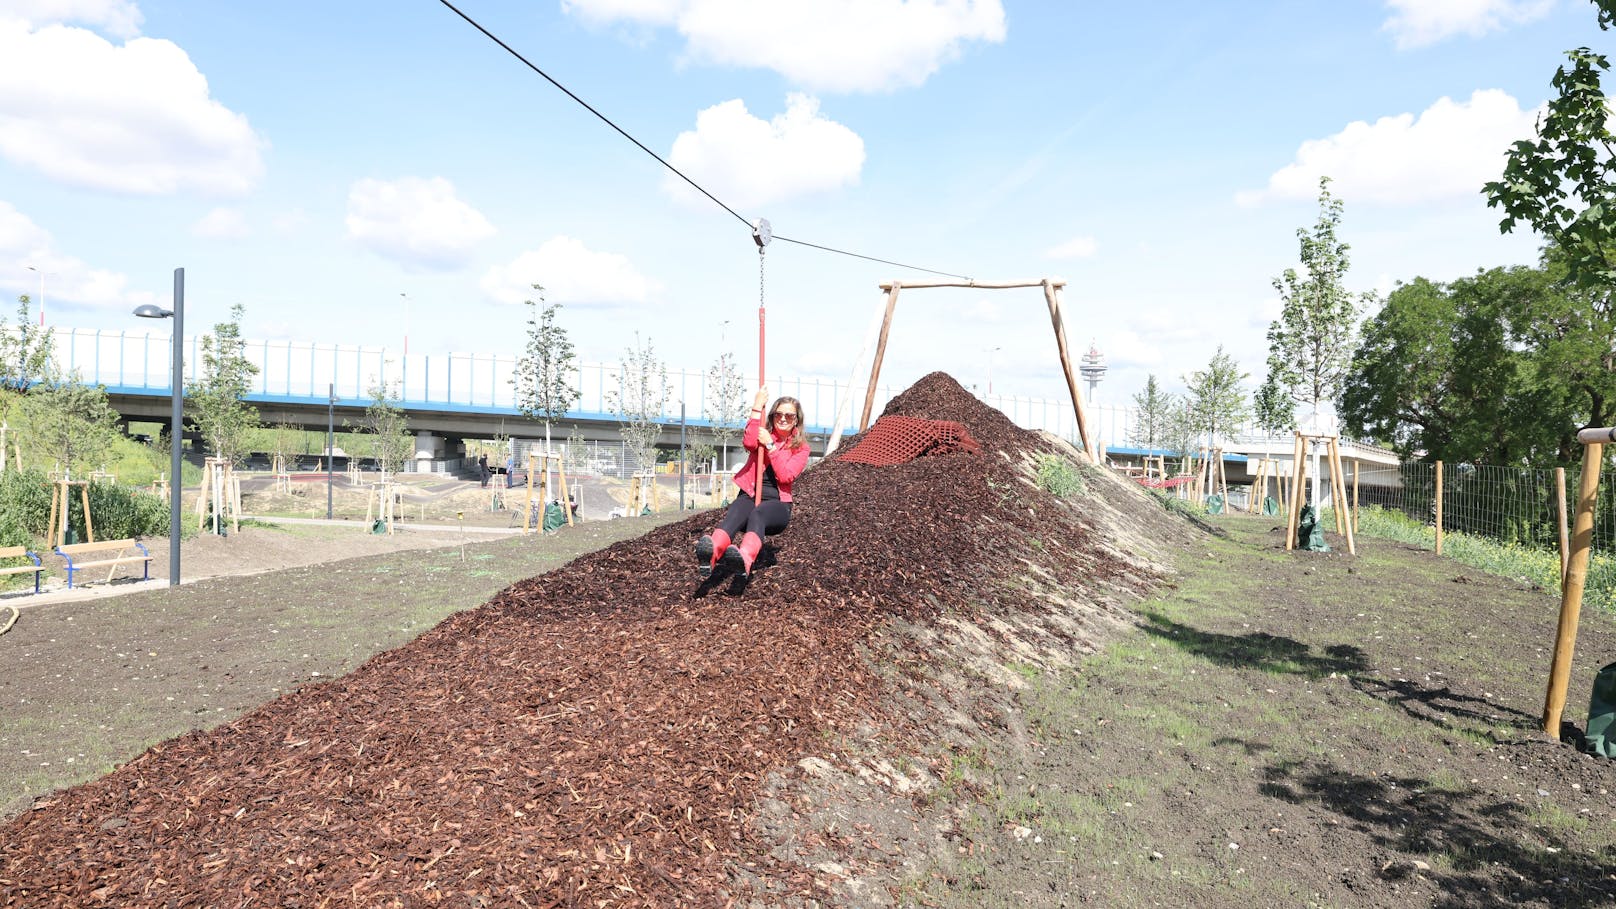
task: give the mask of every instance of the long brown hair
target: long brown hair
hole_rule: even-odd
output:
[[[766,417],[765,427],[770,433],[772,437],[775,433],[775,416],[782,405],[789,404],[795,407],[797,418],[787,442],[787,447],[794,449],[802,447],[806,444],[806,439],[804,427],[806,420],[801,403],[794,397],[782,396],[773,403]]]

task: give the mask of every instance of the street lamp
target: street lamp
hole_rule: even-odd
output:
[[[172,318],[171,425],[170,438],[171,448],[170,504],[169,587],[179,586],[180,581],[181,559],[181,449],[183,433],[183,332],[184,310],[184,268],[176,268],[174,274],[173,310],[165,310],[153,304],[144,304],[134,309],[134,315],[144,318]]]
[[[987,366],[987,394],[992,395],[992,371],[993,355],[1003,347],[993,347],[986,350],[988,355]]]
[[[408,356],[408,338],[410,326],[409,298],[407,293],[402,292],[399,294],[403,301],[404,312],[403,356]]]
[[[40,305],[40,325],[42,328],[45,324],[45,293],[47,272],[32,265],[27,265],[26,268],[31,271],[35,271],[39,275],[40,287],[39,299]],[[57,273],[48,273],[53,275]]]

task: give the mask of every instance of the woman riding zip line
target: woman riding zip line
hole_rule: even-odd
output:
[[[751,453],[733,479],[741,492],[731,504],[717,529],[696,541],[695,552],[705,574],[719,564],[749,576],[767,535],[781,533],[789,522],[792,506],[792,484],[807,464],[810,450],[803,430],[804,418],[799,400],[781,396],[764,415],[768,393],[766,385],[757,391],[743,437],[743,447]],[[760,452],[766,455],[761,498],[756,497]]]

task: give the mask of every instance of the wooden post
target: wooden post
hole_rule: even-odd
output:
[[[1302,480],[1305,472],[1303,435],[1296,431],[1293,446],[1293,467],[1290,480],[1290,492],[1288,499],[1290,506],[1290,513],[1287,520],[1286,550],[1294,549],[1297,536],[1303,486]]]
[[[1078,431],[1082,444],[1092,463],[1099,465],[1098,451],[1088,431],[1085,405],[1073,371],[1064,326],[1064,319],[1056,285],[1046,278],[1042,283],[1056,337],[1060,360],[1074,407]]]
[[[1443,537],[1443,462],[1438,459],[1435,463],[1435,510],[1434,514],[1435,520],[1435,552],[1439,557],[1442,553]]]
[[[522,532],[526,535],[530,530],[530,524],[532,520],[532,504],[534,496],[534,455],[530,450],[528,456],[527,471],[523,509]],[[542,529],[542,519],[538,525]]]
[[[84,519],[86,527],[86,538],[85,542],[94,542],[95,540],[89,499],[88,494],[88,482],[81,482],[81,498],[84,514]]]
[[[1568,570],[1570,549],[1569,544],[1566,505],[1565,472],[1563,466],[1555,469],[1556,487],[1556,509],[1558,517],[1558,533],[1561,569],[1561,580],[1562,592],[1564,591]]]
[[[886,291],[885,309],[876,350],[872,362],[865,400],[859,426],[859,432],[863,432],[869,427],[875,394],[887,344],[896,301],[902,286],[900,282],[895,281],[884,287]]]
[[[564,510],[567,526],[574,526],[574,522],[568,485],[564,470],[564,462],[562,458],[556,457],[556,466],[563,510]]]
[[[1334,517],[1338,535],[1346,536],[1347,526],[1345,482],[1340,463],[1336,437],[1332,436],[1328,438],[1326,449],[1326,459],[1331,474],[1330,483]]]
[[[1576,508],[1571,551],[1565,581],[1541,729],[1557,740],[1565,702],[1593,534],[1594,515],[1602,457],[1603,444],[1599,441],[1585,441],[1584,458]],[[1609,429],[1580,431],[1579,437],[1612,438],[1616,433]]]
[[[1337,499],[1340,504],[1336,509],[1338,525],[1342,527],[1346,538],[1349,554],[1356,555],[1354,522],[1350,516],[1342,513],[1348,508],[1344,476],[1337,437],[1331,437],[1329,450],[1332,464],[1332,481]]]
[[[59,502],[61,490],[60,482],[52,484],[52,494],[49,521],[47,527],[47,538],[45,544],[47,548],[53,548],[60,539],[58,535],[59,517]]]

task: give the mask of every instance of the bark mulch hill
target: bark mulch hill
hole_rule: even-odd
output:
[[[340,679],[290,693],[225,726],[167,741],[94,783],[56,794],[0,829],[0,902],[9,905],[132,906],[516,905],[617,906],[723,905],[737,876],[764,883],[773,900],[813,894],[811,870],[774,858],[745,834],[763,776],[793,765],[829,733],[884,714],[880,686],[856,647],[893,615],[925,623],[945,608],[1009,613],[1050,608],[1016,581],[1028,563],[1056,575],[1140,590],[1151,582],[1104,540],[1083,499],[1068,507],[1026,482],[1023,462],[1053,445],[976,401],[945,374],[934,373],[891,402],[886,413],[961,422],[984,448],[879,468],[827,458],[800,478],[792,527],[764,550],[762,570],[749,581],[699,582],[692,563],[691,544],[716,519],[712,512],[658,529],[512,587]],[[1135,518],[1145,533],[1171,533],[1170,520],[1143,500]]]

